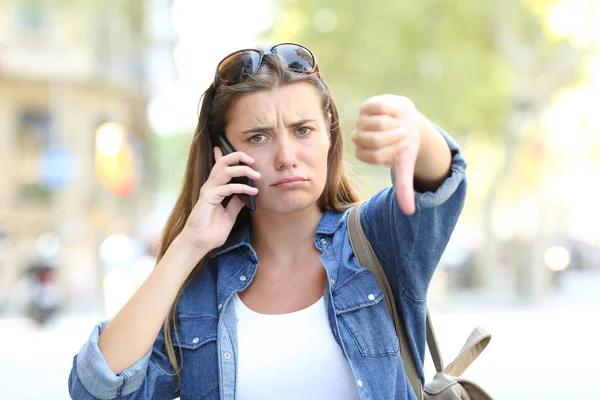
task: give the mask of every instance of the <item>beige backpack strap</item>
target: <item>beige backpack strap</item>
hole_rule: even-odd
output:
[[[431,320],[429,310],[427,310],[426,329],[426,334],[427,342],[429,350],[437,373],[438,372],[444,372],[444,367],[442,358],[437,341]]]
[[[453,376],[461,376],[464,372],[488,345],[491,339],[491,334],[482,327],[479,326],[473,330],[463,347],[454,361],[447,366],[445,370],[446,373]]]
[[[412,356],[406,331],[398,313],[396,308],[392,291],[389,282],[363,229],[360,220],[360,210],[364,203],[360,203],[351,210],[348,219],[348,226],[350,242],[356,257],[361,266],[368,268],[384,295],[383,299],[394,324],[395,328],[400,344],[400,350],[405,370],[411,385],[418,399],[421,400],[424,398],[423,390],[421,381],[417,372],[415,360]]]

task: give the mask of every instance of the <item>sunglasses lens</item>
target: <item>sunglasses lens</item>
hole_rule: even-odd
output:
[[[272,49],[272,53],[281,56],[287,63],[288,69],[300,72],[313,72],[315,65],[315,60],[311,52],[307,49],[301,46],[292,44],[284,44],[276,46]]]
[[[227,84],[232,84],[241,82],[253,74],[256,73],[260,65],[260,52],[249,50],[245,50],[234,54],[225,59],[219,64],[218,71],[219,77]]]

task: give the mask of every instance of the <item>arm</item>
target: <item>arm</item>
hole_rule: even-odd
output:
[[[133,398],[177,398],[177,378],[173,372],[166,354],[162,325],[178,292],[189,273],[203,255],[178,237],[169,248],[152,273],[127,303],[111,321],[97,326],[74,360],[69,380],[69,390],[73,399],[88,399],[93,398],[110,399],[129,395]]]
[[[459,148],[455,141],[428,121],[417,109],[411,100],[402,96],[382,95],[367,99],[362,105],[352,138],[356,145],[357,158],[368,163],[389,165],[391,169],[393,186],[380,192],[367,202],[361,213],[361,221],[378,257],[382,262],[395,293],[406,295],[414,300],[420,301],[424,300],[430,280],[449,239],[463,206],[466,194],[465,163]]]
[[[259,180],[261,175],[250,167],[255,160],[240,151],[222,157],[219,149],[215,148],[215,163],[207,180],[200,189],[199,197],[187,220],[183,230],[171,244],[151,274],[116,316],[106,326],[99,326],[77,356],[69,381],[70,394],[75,398],[95,398],[110,399],[128,395],[132,398],[154,398],[157,393],[166,393],[164,397],[174,395],[177,390],[165,355],[164,342],[161,335],[161,327],[173,304],[178,292],[193,269],[210,251],[222,245],[226,240],[244,204],[238,196],[234,196],[225,208],[221,205],[224,198],[233,195],[243,194],[256,195],[258,190],[247,185],[230,183],[232,178],[243,176]],[[148,364],[153,353],[157,362]],[[244,167],[238,166],[241,162],[246,163]]]
[[[382,263],[394,292],[406,296],[415,301],[424,301],[429,284],[463,207],[466,195],[466,178],[465,173],[466,163],[456,142],[442,130],[436,128],[437,133],[444,143],[451,158],[449,173],[435,191],[415,192],[414,197],[417,212],[408,216],[399,208],[394,186],[384,189],[371,198],[362,209],[361,221],[378,257]]]
[[[199,250],[193,248],[178,237],[168,249],[165,254],[151,274],[126,304],[106,326],[100,335],[98,346],[111,370],[115,373],[119,373],[132,365],[143,357],[151,348],[175,299],[176,295],[188,276],[199,260],[203,258],[205,254],[199,254]]]
[[[179,395],[178,382],[164,349],[164,337],[161,331],[150,351],[129,368],[118,374],[113,373],[106,363],[98,347],[99,337],[107,323],[103,322],[97,325],[92,332],[89,339],[74,358],[68,384],[70,396],[73,399],[141,399],[176,399]]]
[[[420,192],[433,192],[438,189],[451,172],[451,153],[450,148],[444,137],[436,127],[422,114],[418,113],[418,122],[420,137],[420,145],[415,165],[414,180],[415,189]]]

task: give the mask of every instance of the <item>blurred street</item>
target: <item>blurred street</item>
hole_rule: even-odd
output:
[[[472,329],[479,324],[494,334],[490,345],[465,375],[478,383],[498,399],[588,399],[595,381],[595,360],[600,359],[600,345],[595,339],[598,335],[597,322],[600,318],[600,297],[595,294],[600,284],[600,274],[576,272],[566,276],[562,290],[535,309],[530,308],[484,311],[486,298],[457,298],[453,313],[437,313],[433,309],[432,316],[445,361],[449,363],[461,347]],[[38,329],[28,320],[20,318],[0,319],[0,400],[68,400],[67,382],[73,356],[84,342],[93,326],[102,317],[91,315],[73,315],[60,318],[44,329]],[[426,376],[432,376],[433,366],[429,361],[426,367]],[[480,311],[462,312],[463,307]],[[468,303],[479,301],[479,307]]]
[[[596,362],[600,357],[600,343],[596,340],[600,331],[598,324],[600,317],[600,297],[597,292],[600,287],[600,273],[574,272],[564,276],[562,289],[534,308],[525,307],[484,311],[486,299],[474,297],[456,300],[455,313],[438,314],[432,309],[432,317],[445,365],[449,364],[460,350],[471,331],[478,325],[485,327],[492,335],[492,340],[483,353],[465,373],[464,377],[471,379],[488,391],[494,398],[515,400],[522,399],[592,399],[598,369]],[[426,377],[432,377],[435,371],[429,358],[426,364]]]

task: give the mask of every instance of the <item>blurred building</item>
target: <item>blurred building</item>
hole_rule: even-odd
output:
[[[137,235],[141,217],[147,212],[151,202],[152,180],[148,151],[149,135],[146,112],[148,98],[160,82],[152,78],[164,70],[173,75],[171,56],[173,38],[170,23],[170,1],[154,0],[110,3],[95,1],[77,3],[34,1],[3,2],[0,9],[0,291],[8,298],[14,297],[22,273],[29,263],[43,259],[58,266],[61,286],[69,301],[83,305],[92,305],[99,298],[104,268],[99,256],[99,248],[104,239],[113,234]]]

